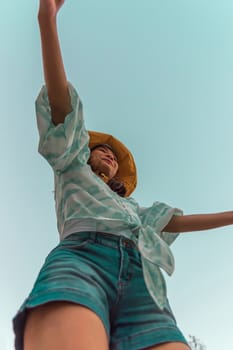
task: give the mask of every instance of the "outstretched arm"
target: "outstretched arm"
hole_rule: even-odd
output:
[[[66,115],[71,112],[72,108],[68,88],[68,84],[64,67],[62,56],[57,29],[57,14],[64,3],[64,0],[40,0],[38,18],[41,36],[41,41],[43,61],[44,75],[50,104],[53,123],[56,125],[60,123],[63,123]]]
[[[163,230],[165,232],[185,232],[198,231],[212,229],[233,224],[233,211],[229,211],[225,212],[210,214],[185,215],[183,216],[173,216],[170,221]]]

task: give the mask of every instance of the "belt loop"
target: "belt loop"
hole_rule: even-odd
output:
[[[91,232],[92,240],[93,238],[94,243],[97,243],[97,239],[98,235],[96,231],[92,231],[94,232]]]

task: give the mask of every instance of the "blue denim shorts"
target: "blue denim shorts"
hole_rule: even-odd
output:
[[[62,241],[48,255],[29,296],[23,304],[13,320],[15,335],[16,350],[23,350],[23,334],[28,309],[53,301],[67,301],[83,305],[94,311],[102,320],[109,338],[109,350],[137,350],[168,342],[180,342],[188,344],[178,327],[168,302],[164,310],[159,309],[147,291],[143,276],[140,254],[133,242],[122,236],[95,232],[81,232],[70,235]]]

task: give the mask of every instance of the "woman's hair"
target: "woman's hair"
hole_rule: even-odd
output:
[[[112,189],[112,191],[116,192],[119,196],[124,197],[126,193],[126,188],[124,184],[124,183],[113,178],[111,179],[107,182],[108,186]]]

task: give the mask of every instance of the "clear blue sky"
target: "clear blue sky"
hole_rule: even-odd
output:
[[[122,140],[133,151],[138,169],[138,187],[133,196],[146,207],[158,200],[183,209],[186,214],[223,211],[233,209],[233,35],[233,2],[229,0],[114,0],[67,0],[59,16],[59,28],[67,75],[79,92],[83,101],[87,128],[112,133]],[[0,36],[1,156],[0,184],[1,188],[1,243],[0,266],[1,289],[0,326],[0,350],[13,350],[13,337],[11,329],[11,319],[30,290],[47,253],[58,242],[53,197],[53,178],[51,169],[37,152],[38,137],[34,109],[34,101],[43,82],[37,15],[38,0],[15,1],[3,1],[0,6]],[[233,227],[180,235],[172,248],[177,262],[174,275],[167,279],[169,299],[180,327],[186,336],[193,334],[200,338],[209,350],[228,350],[232,348],[233,276],[232,248],[233,244]]]

